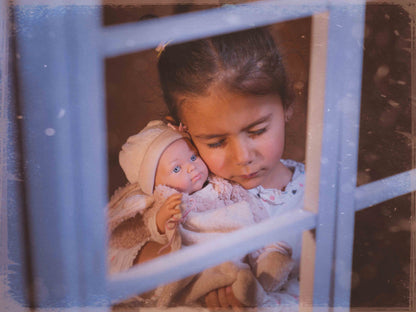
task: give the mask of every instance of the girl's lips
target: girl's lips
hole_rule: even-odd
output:
[[[257,177],[259,175],[259,171],[256,171],[256,172],[246,175],[241,175],[241,178],[245,179],[248,180],[246,179],[251,179]]]

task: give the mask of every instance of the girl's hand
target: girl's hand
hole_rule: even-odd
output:
[[[243,306],[234,295],[231,286],[226,286],[228,287],[223,287],[212,291],[205,296],[205,303],[207,307],[211,310],[222,310],[225,308],[232,308],[232,311],[242,311],[241,307]]]
[[[180,193],[176,193],[168,198],[158,211],[156,215],[156,222],[159,233],[164,234],[165,232],[165,226],[167,221],[173,216],[181,212],[177,207],[177,206],[181,204],[182,194]]]

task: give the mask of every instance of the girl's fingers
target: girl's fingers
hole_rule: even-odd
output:
[[[220,307],[220,304],[218,298],[217,291],[215,290],[213,291],[212,291],[205,296],[205,302],[206,306],[210,309],[212,309]]]
[[[216,310],[219,308],[228,308],[232,307],[233,312],[242,312],[242,303],[238,301],[234,295],[231,286],[227,287],[219,288],[219,289],[212,291],[205,296],[205,303],[208,308],[212,310]]]
[[[235,297],[231,286],[227,286],[225,292],[226,290],[226,295],[228,303],[232,306],[234,312],[238,312],[242,311],[242,303]]]
[[[224,308],[228,308],[230,307],[230,303],[228,302],[226,292],[226,288],[224,287],[218,289],[218,298],[220,306]]]
[[[221,307],[225,308],[229,308],[231,307],[234,312],[238,312],[242,311],[241,309],[242,305],[234,295],[231,286],[227,286],[229,287],[225,287],[218,289],[218,296],[219,302]]]

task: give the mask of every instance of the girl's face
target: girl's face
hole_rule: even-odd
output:
[[[231,93],[215,87],[207,97],[186,98],[181,109],[181,120],[188,128],[190,134],[201,156],[211,171],[219,176],[238,183],[247,189],[261,185],[266,188],[282,188],[282,176],[287,176],[287,169],[280,161],[283,153],[285,132],[285,113],[280,97],[276,95],[254,96]]]
[[[166,185],[184,193],[192,193],[201,189],[208,177],[208,168],[199,156],[196,150],[188,140],[184,139],[180,139],[169,145],[163,153],[159,161],[155,178],[155,185]]]

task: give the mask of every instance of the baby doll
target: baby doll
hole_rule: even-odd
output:
[[[260,221],[268,217],[267,212],[262,205],[251,193],[239,186],[217,177],[208,177],[208,169],[185,134],[171,128],[160,121],[152,121],[142,131],[128,139],[120,153],[120,164],[130,183],[138,183],[142,192],[152,197],[152,201],[144,204],[148,209],[145,223],[150,234],[150,239],[164,244],[177,251],[181,244],[188,245],[206,240]],[[248,258],[251,267],[240,259],[233,262],[238,271],[232,286],[234,294],[238,300],[248,306],[255,306],[264,295],[263,288],[267,291],[277,290],[284,284],[293,266],[290,247],[281,242],[251,253]],[[194,285],[191,291],[199,288]]]

